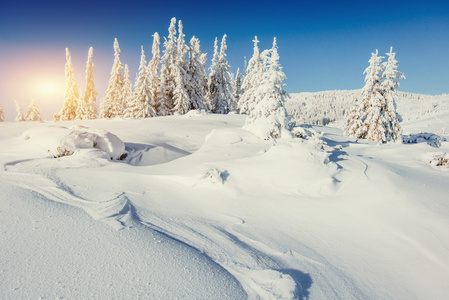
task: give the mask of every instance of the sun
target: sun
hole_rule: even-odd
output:
[[[52,81],[46,80],[38,83],[38,87],[39,93],[43,95],[44,96],[53,96],[57,94],[60,90],[61,89],[60,84],[57,83]]]

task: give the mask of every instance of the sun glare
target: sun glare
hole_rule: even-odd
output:
[[[39,89],[39,93],[45,96],[53,96],[60,92],[61,87],[57,84],[57,83],[49,81],[45,81],[47,82],[42,82],[38,84]]]

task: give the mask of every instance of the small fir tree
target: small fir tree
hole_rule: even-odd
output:
[[[111,74],[108,84],[105,97],[102,102],[100,106],[100,118],[111,118],[119,116],[122,116],[126,107],[126,103],[122,93],[123,87],[123,66],[120,60],[120,50],[118,41],[115,38],[114,45],[114,62],[112,67]]]
[[[71,59],[71,55],[69,50],[70,49],[66,48],[66,54],[65,77],[65,87],[63,108],[58,115],[55,115],[55,119],[57,118],[60,120],[73,120],[76,118],[76,114],[79,98],[79,93],[78,86],[75,79],[74,71]]]
[[[26,118],[25,116],[26,121],[42,121],[39,110],[36,103],[34,99],[33,99],[29,107],[28,114],[27,112]]]
[[[15,101],[16,105],[17,116],[16,116],[15,120],[20,122],[21,121],[25,121],[25,117],[24,117],[22,112],[22,108],[18,102],[19,101]]]
[[[123,87],[122,88],[123,97],[126,103],[127,103],[124,115],[124,117],[131,118],[135,117],[131,114],[130,116],[130,107],[132,104],[134,96],[132,83],[130,79],[129,68],[127,64],[125,64],[124,69]]]
[[[239,69],[238,67],[237,72],[233,81],[233,90],[232,88],[233,94],[233,104],[231,108],[232,111],[237,112],[241,94],[242,94],[242,79],[241,74]]]
[[[152,117],[156,116],[156,112],[154,109],[154,102],[151,96],[147,65],[143,48],[143,45],[141,48],[141,60],[139,68],[139,73],[136,79],[134,87],[134,94],[133,99],[129,105],[126,111],[125,116],[135,118],[143,118]]]

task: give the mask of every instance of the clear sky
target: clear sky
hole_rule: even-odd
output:
[[[182,20],[187,43],[193,35],[200,39],[202,51],[208,53],[208,64],[212,56],[214,39],[227,34],[228,49],[227,54],[232,73],[243,66],[244,57],[251,58],[253,45],[252,40],[257,34],[262,49],[270,48],[273,37],[277,37],[281,63],[287,76],[286,89],[289,93],[362,88],[364,84],[363,70],[367,67],[371,53],[377,49],[383,55],[392,45],[399,63],[399,70],[405,74],[407,80],[402,80],[400,90],[416,93],[433,94],[449,93],[449,0],[407,1],[322,1],[247,0],[207,1],[192,0],[188,1],[93,1],[24,1],[7,1],[0,5],[0,104],[4,107],[6,119],[13,119],[15,115],[14,100],[18,100],[25,112],[32,99],[36,100],[43,116],[49,119],[62,108],[64,81],[65,47],[70,49],[79,87],[84,90],[85,65],[89,46],[94,47],[95,81],[99,101],[104,96],[113,60],[113,42],[116,37],[120,44],[122,62],[128,64],[133,78],[137,72],[140,58],[140,44],[145,47],[148,62],[151,58],[152,35],[157,32],[162,36],[167,36],[171,17]]]

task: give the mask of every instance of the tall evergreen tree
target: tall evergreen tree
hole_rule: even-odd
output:
[[[230,80],[230,74],[229,70],[230,68],[226,58],[226,51],[227,47],[226,42],[226,33],[222,39],[220,50],[218,54],[217,47],[217,40],[215,41],[214,50],[214,56],[211,67],[211,72],[209,78],[209,101],[212,108],[212,112],[222,114],[227,114],[230,110],[232,101],[232,96]]]
[[[255,102],[253,104],[245,120],[245,124],[243,128],[251,131],[260,137],[265,139],[276,138],[280,138],[281,136],[290,135],[290,131],[289,118],[286,112],[285,105],[285,99],[289,97],[288,93],[284,89],[285,84],[283,82],[286,77],[279,62],[279,55],[277,49],[276,38],[274,38],[272,49],[263,52],[264,63],[266,71],[262,74],[259,86],[253,88]]]
[[[125,117],[142,118],[152,117],[156,116],[156,112],[154,108],[154,101],[151,96],[151,91],[149,82],[148,71],[147,65],[143,48],[143,45],[141,48],[141,59],[139,69],[139,73],[136,79],[134,87],[134,94],[133,99],[126,110]]]
[[[100,118],[110,118],[118,116],[122,116],[126,107],[126,103],[122,93],[123,87],[123,66],[120,60],[120,50],[118,41],[115,38],[114,45],[114,62],[112,67],[111,74],[108,84],[105,97],[101,103],[100,112]]]
[[[207,97],[207,106],[210,111],[213,111],[215,108],[213,101],[218,90],[217,85],[217,80],[216,75],[218,72],[218,62],[219,58],[218,45],[218,40],[216,36],[214,43],[214,50],[210,68],[209,69],[210,71],[208,81],[206,99]]]
[[[78,104],[79,98],[79,93],[78,86],[75,79],[74,71],[71,59],[71,55],[69,50],[70,49],[66,48],[66,54],[65,77],[65,88],[63,108],[58,115],[55,115],[55,119],[64,120],[74,120],[76,117],[76,112]]]
[[[22,112],[22,108],[18,102],[19,101],[15,101],[16,105],[17,116],[16,116],[15,120],[18,121],[25,121],[25,117],[24,117]]]
[[[206,109],[206,99],[204,95],[204,89],[207,84],[206,79],[207,77],[206,72],[206,68],[204,56],[200,49],[200,42],[194,35],[190,41],[189,58],[189,65],[188,72],[190,81],[187,86],[187,90],[191,103],[190,109]]]
[[[174,93],[176,86],[176,63],[177,49],[176,44],[177,40],[176,35],[176,18],[172,18],[169,29],[169,34],[168,39],[165,39],[164,44],[164,54],[162,58],[163,63],[161,67],[161,96],[160,101],[157,105],[158,111],[158,115],[163,116],[171,114],[174,106],[173,97],[174,99]]]
[[[400,137],[401,131],[401,127],[399,123],[399,118],[396,112],[396,102],[398,99],[397,91],[396,90],[399,86],[399,80],[405,77],[403,73],[397,71],[398,63],[395,57],[396,53],[392,52],[392,46],[390,52],[385,54],[389,57],[388,58],[387,62],[383,63],[384,71],[382,75],[383,80],[381,86],[383,91],[383,95],[386,101],[385,112],[384,111],[386,122],[385,126],[386,130],[386,141],[397,141]]]
[[[93,119],[97,118],[98,109],[96,103],[96,99],[97,93],[95,89],[94,78],[94,65],[92,61],[93,53],[93,47],[89,48],[87,63],[86,61],[86,88],[83,96],[78,103],[76,115],[76,119]]]
[[[231,108],[232,111],[237,112],[241,94],[242,94],[242,79],[241,74],[239,69],[238,67],[237,72],[233,81],[233,86],[232,90],[233,94],[233,104]]]
[[[187,56],[187,47],[185,43],[185,36],[183,33],[183,28],[182,23],[183,22],[179,21],[178,26],[177,53],[175,63],[175,89],[173,94],[174,108],[174,112],[181,114],[186,114],[190,109],[191,105],[189,96],[186,89],[187,84],[189,80]]]
[[[242,86],[243,93],[240,97],[238,105],[239,112],[243,114],[248,114],[253,107],[256,101],[255,97],[256,91],[262,81],[265,70],[258,45],[259,42],[256,35],[254,41],[253,55],[249,61],[246,70],[245,75],[243,79]]]
[[[133,85],[130,79],[129,68],[127,64],[125,64],[124,69],[124,74],[122,90],[123,98],[126,103],[126,108],[123,116],[126,117],[134,117],[133,115],[129,115],[129,109],[134,98],[133,87]]]
[[[148,65],[148,78],[150,87],[151,97],[154,101],[152,104],[157,115],[159,115],[159,109],[158,104],[160,103],[161,97],[160,91],[161,85],[159,74],[159,67],[161,58],[160,57],[160,38],[158,33],[156,32],[153,36],[152,54],[152,58]]]
[[[28,121],[42,121],[39,110],[35,101],[36,100],[32,100],[31,104],[30,104],[28,112],[25,118],[27,122]]]
[[[4,120],[4,112],[2,107],[0,104],[0,122],[3,122]]]

